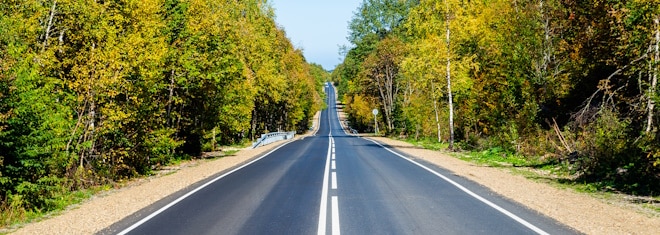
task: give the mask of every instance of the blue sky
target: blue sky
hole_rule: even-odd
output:
[[[348,32],[348,23],[353,16],[353,13],[358,7],[363,0],[270,0],[271,3],[275,9],[276,15],[276,22],[285,29],[287,36],[295,47],[303,50],[305,57],[308,62],[320,64],[327,70],[332,70],[343,59],[339,53],[339,46],[344,45],[350,45],[347,40]]]

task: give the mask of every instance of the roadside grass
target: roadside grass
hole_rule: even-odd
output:
[[[240,151],[241,150],[237,150],[236,149],[232,150],[226,150],[224,153],[226,154],[223,156],[230,156],[234,155]]]
[[[589,195],[595,198],[607,201],[609,203],[625,204],[645,214],[655,217],[660,217],[660,196],[638,196],[621,193],[614,187],[612,182],[586,182],[579,180],[572,168],[571,164],[551,159],[544,159],[540,157],[529,157],[516,154],[507,151],[501,148],[496,147],[480,151],[464,151],[456,152],[448,151],[448,143],[438,143],[437,140],[429,139],[422,139],[418,140],[410,139],[398,139],[422,148],[442,152],[453,157],[482,166],[495,167],[509,170],[510,172],[538,182],[545,183],[557,188],[571,190]]]
[[[74,207],[88,199],[107,191],[120,188],[125,186],[132,181],[150,177],[160,177],[170,175],[176,173],[181,166],[197,160],[208,161],[212,161],[227,156],[232,156],[239,152],[242,148],[248,147],[252,143],[247,142],[229,146],[224,146],[225,151],[219,151],[212,157],[206,158],[201,156],[193,158],[189,156],[181,155],[174,156],[168,163],[161,168],[152,170],[149,174],[126,180],[120,180],[102,185],[94,186],[80,190],[65,192],[49,200],[50,208],[47,210],[27,210],[22,207],[22,198],[16,198],[13,200],[6,200],[9,202],[0,205],[0,235],[11,233],[28,223],[36,222],[54,216],[58,215],[70,208]]]
[[[426,138],[421,138],[416,140],[414,139],[409,139],[395,138],[395,139],[407,142],[416,146],[419,147],[426,149],[438,151],[440,150],[444,150],[448,149],[449,145],[448,143],[440,142],[439,143],[436,139]]]
[[[102,192],[107,191],[115,187],[110,184],[106,184],[75,191],[63,193],[55,198],[50,199],[51,208],[48,211],[44,210],[27,210],[22,207],[19,200],[1,206],[0,219],[0,234],[5,234],[10,233],[27,223],[36,222],[49,217],[58,215],[70,208],[71,206],[79,204],[92,197]]]
[[[469,152],[466,154],[456,154],[454,155],[460,159],[476,163],[493,167],[517,167],[533,165],[538,165],[542,164],[538,161],[534,160],[531,161],[519,155],[515,155],[500,148],[493,148],[477,152]]]

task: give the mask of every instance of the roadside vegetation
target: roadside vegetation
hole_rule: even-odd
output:
[[[314,114],[323,107],[323,84],[330,76],[321,66],[307,63],[300,49],[294,48],[283,30],[275,24],[273,10],[267,1],[257,0],[225,1],[195,0],[135,0],[107,1],[31,0],[25,1],[3,0],[0,4],[0,227],[66,207],[97,191],[112,187],[125,180],[151,174],[164,166],[200,156],[203,151],[217,151],[222,146],[246,143],[264,133],[276,131],[306,131]]]
[[[473,161],[495,166],[527,167],[545,171],[561,179],[561,183],[583,187],[585,191],[603,191],[658,198],[660,194],[660,124],[658,79],[660,62],[660,6],[657,1],[636,0],[628,1],[572,1],[550,0],[519,1],[399,0],[365,0],[355,14],[350,26],[350,44],[344,48],[345,60],[333,71],[332,78],[338,88],[351,127],[361,132],[373,132],[375,125],[371,109],[378,109],[377,126],[387,136],[405,139],[430,149],[446,149],[471,153],[460,157]]]
[[[534,158],[510,152],[498,147],[482,150],[471,150],[449,151],[447,143],[439,142],[433,139],[419,139],[407,138],[405,139],[399,139],[421,148],[438,151],[456,158],[482,166],[506,169],[514,174],[520,175],[528,179],[548,184],[558,188],[570,189],[578,192],[585,193],[608,202],[624,205],[650,216],[660,216],[660,196],[656,195],[646,195],[642,194],[636,195],[621,191],[615,188],[616,184],[610,181],[589,181],[580,179],[576,174],[577,166],[568,162],[548,161],[539,157]]]

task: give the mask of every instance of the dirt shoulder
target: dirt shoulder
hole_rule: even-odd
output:
[[[391,146],[402,152],[452,171],[456,175],[469,179],[482,185],[503,196],[513,200],[586,234],[660,234],[660,216],[639,212],[627,205],[610,200],[598,199],[583,193],[576,192],[570,189],[560,189],[547,184],[538,182],[528,179],[521,175],[513,173],[510,169],[479,166],[447,155],[437,151],[422,149],[406,142],[378,137],[373,139]]]

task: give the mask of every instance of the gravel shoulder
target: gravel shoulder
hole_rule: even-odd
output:
[[[660,216],[642,213],[628,206],[597,198],[568,189],[562,189],[528,179],[505,168],[495,168],[475,165],[436,151],[421,149],[406,142],[378,137],[373,139],[393,147],[402,152],[450,170],[457,175],[474,181],[505,197],[509,198],[586,234],[660,234]],[[243,149],[233,155],[210,160],[197,160],[173,167],[166,173],[133,181],[125,187],[101,193],[78,205],[72,206],[67,210],[45,218],[40,221],[27,224],[16,230],[14,234],[93,234],[171,194],[183,189],[190,185],[214,175],[238,166],[275,148],[285,142],[280,142],[255,149]],[[314,127],[318,127],[318,113],[315,118]]]

